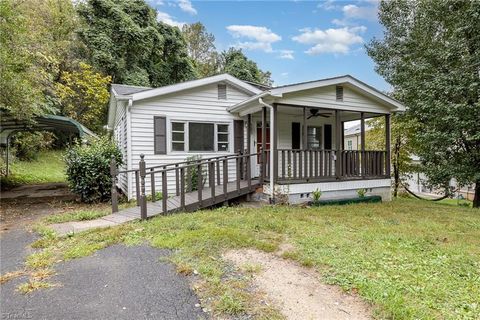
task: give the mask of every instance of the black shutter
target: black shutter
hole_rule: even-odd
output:
[[[244,150],[244,121],[242,120],[234,120],[234,152],[236,153],[240,150],[242,153]]]
[[[292,145],[292,149],[300,149],[301,139],[301,124],[297,122],[292,122],[292,132],[291,137]]]
[[[157,154],[166,154],[166,118],[164,117],[154,117],[154,153]]]
[[[327,150],[331,150],[332,148],[332,125],[328,124],[325,124],[324,127],[324,149]]]

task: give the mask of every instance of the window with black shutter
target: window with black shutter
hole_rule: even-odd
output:
[[[164,117],[154,117],[154,153],[157,154],[166,154],[166,118]]]

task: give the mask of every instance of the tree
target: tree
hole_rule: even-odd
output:
[[[185,24],[182,28],[182,32],[186,40],[188,52],[194,63],[199,76],[204,77],[216,74],[219,70],[219,56],[214,45],[215,39],[214,34],[208,33],[204,25],[200,21],[192,24]]]
[[[422,162],[424,172],[432,186],[448,188],[449,180],[453,177],[460,186],[475,184],[474,207],[480,207],[480,78],[480,1],[404,1],[385,1],[380,4],[379,19],[385,29],[383,39],[373,39],[367,47],[367,51],[376,64],[376,69],[394,88],[399,97],[408,107],[408,114],[415,122],[413,139],[416,146],[416,151]]]
[[[103,75],[94,71],[90,65],[81,62],[78,70],[71,72],[62,72],[61,81],[56,84],[56,93],[61,103],[62,108],[61,110],[62,114],[66,115],[80,122],[96,132],[100,133],[106,120],[106,106],[109,99],[109,95],[108,86],[111,81],[111,77]]]
[[[414,133],[412,120],[407,117],[403,114],[392,114],[390,127],[391,131],[391,164],[394,178],[393,193],[394,197],[397,197],[400,184],[410,174],[417,171],[418,169],[412,162],[411,158],[414,153],[414,146],[412,140],[412,136]],[[386,147],[385,140],[385,121],[384,117],[380,117],[369,120],[368,124],[372,128],[366,132],[366,150],[382,150]]]
[[[90,0],[78,3],[78,12],[83,23],[78,33],[86,48],[85,54],[90,64],[104,73],[111,76],[114,82],[134,85],[153,86],[165,85],[194,78],[195,74],[192,63],[188,57],[185,42],[178,28],[169,26],[156,20],[156,11],[143,1],[122,0],[118,1],[104,0]]]
[[[231,48],[227,51],[222,52],[221,57],[221,72],[227,73],[240,79],[246,81],[254,82],[259,83],[265,85],[272,85],[271,74],[269,71],[265,72],[258,68],[257,64],[253,61],[248,59],[243,53],[241,49]]]
[[[169,84],[173,84],[196,78],[196,74],[191,60],[188,55],[185,39],[180,31],[177,27],[172,27],[164,23],[159,22],[156,27],[161,35],[163,36],[163,46],[159,50],[159,56],[153,55],[149,65],[148,70],[150,70],[151,85],[155,87]]]
[[[14,1],[10,0],[2,0],[0,3],[0,59],[1,63],[0,78],[0,108],[16,119],[34,121],[34,117],[44,113],[47,109],[46,101],[43,94],[43,90],[46,79],[44,70],[39,60],[43,59],[34,48],[35,42],[31,37],[28,19],[23,10],[24,8]]]

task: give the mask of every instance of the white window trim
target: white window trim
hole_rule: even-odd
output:
[[[188,123],[187,123],[184,121],[170,121],[170,133],[169,138],[170,140],[169,144],[170,150],[172,152],[185,152],[183,151],[173,151],[173,143],[183,143],[185,151],[187,148],[188,139],[186,137],[187,133],[187,129]],[[183,133],[184,137],[184,141],[174,141],[172,137],[173,137],[173,133]],[[173,130],[173,123],[181,123],[184,125],[184,129],[183,131],[179,131]]]
[[[233,143],[232,139],[233,135],[233,121],[211,121],[175,119],[166,119],[169,123],[168,128],[168,135],[167,139],[168,143],[168,154],[200,154],[204,153],[208,154],[221,153],[231,153]],[[199,123],[214,124],[214,151],[190,151],[189,140],[189,123]],[[184,123],[184,145],[185,151],[172,151],[172,145],[173,123]],[[218,151],[218,125],[228,125],[228,151]]]

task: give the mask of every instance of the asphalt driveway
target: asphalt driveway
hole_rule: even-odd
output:
[[[191,289],[187,278],[176,273],[174,265],[160,260],[170,253],[166,250],[159,250],[146,245],[130,247],[122,245],[115,245],[97,252],[94,255],[58,264],[55,268],[57,275],[49,279],[49,283],[59,283],[57,287],[38,290],[26,295],[14,291],[17,285],[28,280],[24,278],[14,279],[0,286],[0,307],[3,319],[203,319],[208,317],[198,306],[199,301]],[[28,245],[35,237],[23,230],[11,230],[1,234],[1,274],[19,269],[22,265],[25,255],[29,252]]]

